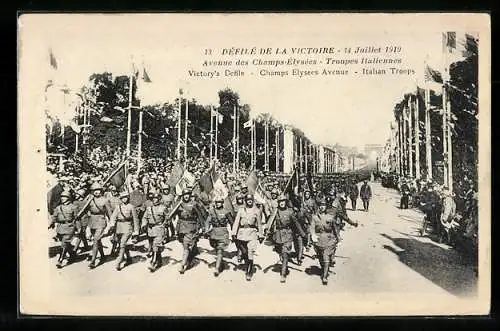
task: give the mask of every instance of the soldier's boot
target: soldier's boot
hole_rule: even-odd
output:
[[[58,269],[59,268],[62,268],[62,266],[65,254],[66,254],[66,249],[65,247],[61,247],[61,249],[58,260],[56,265]]]
[[[122,264],[125,253],[125,247],[121,247],[120,246],[119,251],[117,258],[116,269],[118,271],[122,270]]]
[[[90,262],[88,266],[90,269],[94,269],[96,266],[96,260],[98,248],[98,244],[96,241],[93,245],[91,254],[91,258]]]
[[[162,265],[162,259],[161,250],[159,250],[156,252],[155,263],[155,268],[156,270],[160,268]]]
[[[73,248],[70,243],[67,249],[68,257],[68,263],[73,263],[75,261],[76,255],[76,248]]]
[[[214,275],[216,278],[221,272],[223,259],[222,255],[222,251],[220,250],[217,251],[217,256],[216,261]]]
[[[297,261],[297,263],[299,266],[302,265],[303,260],[304,248],[303,241],[301,237],[298,241]]]
[[[157,260],[157,255],[158,251],[153,251],[152,257],[150,261],[150,266],[149,264],[148,269],[151,271],[149,272],[154,272],[156,270]]]
[[[189,254],[189,249],[185,248],[183,251],[183,254],[181,266],[179,270],[179,271],[182,275],[187,269]]]
[[[113,256],[117,256],[119,252],[120,249],[119,244],[115,239],[113,242],[113,243],[110,255]]]
[[[130,254],[129,249],[130,248],[126,247],[124,248],[125,252],[125,259],[126,265],[128,265],[132,263],[132,259]]]
[[[288,256],[287,254],[283,254],[280,277],[281,275],[280,281],[281,283],[285,283],[288,270]]]
[[[148,239],[149,244],[148,249],[147,257],[152,257],[153,255],[153,243],[151,239]]]
[[[100,255],[100,259],[99,264],[100,264],[104,262],[106,257],[104,251],[103,246],[101,240],[99,240],[98,243],[98,251]]]
[[[325,262],[323,267],[322,274],[322,283],[323,285],[327,285],[328,283],[329,264],[329,263],[330,262]]]
[[[250,258],[247,262],[246,276],[246,280],[249,281],[250,281],[252,277],[253,267],[253,260],[250,260]]]

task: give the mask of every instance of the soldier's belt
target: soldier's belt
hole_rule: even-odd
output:
[[[123,222],[126,223],[134,221],[131,219],[118,219],[115,221],[119,222]]]
[[[258,228],[254,225],[241,225],[240,228]]]
[[[90,212],[90,216],[103,216],[106,214],[104,213],[94,213]]]
[[[72,223],[72,220],[60,220],[56,221],[56,223],[63,224]]]
[[[160,222],[158,223],[148,223],[148,227],[152,228],[152,227],[161,225],[163,223]]]
[[[287,230],[291,229],[291,227],[289,224],[288,226],[278,227],[276,227],[276,230],[285,230],[289,229]]]
[[[196,219],[182,219],[179,221],[186,223],[191,223],[195,224],[197,223]]]

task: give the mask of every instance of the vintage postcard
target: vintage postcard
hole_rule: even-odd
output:
[[[32,315],[121,316],[322,316],[480,315],[489,313],[491,281],[490,206],[490,96],[491,37],[489,14],[345,13],[63,14],[23,13],[18,19],[19,227],[19,313]]]

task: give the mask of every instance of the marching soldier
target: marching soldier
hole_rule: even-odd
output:
[[[205,232],[209,237],[210,246],[215,249],[217,254],[214,276],[217,277],[222,272],[223,266],[223,252],[229,244],[229,236],[228,225],[232,225],[232,219],[231,215],[224,207],[224,198],[220,196],[215,198],[215,203],[209,211],[209,214],[206,220]]]
[[[232,232],[233,241],[237,241],[242,252],[242,256],[245,260],[246,270],[246,277],[247,281],[250,281],[252,276],[254,255],[256,250],[258,241],[262,242],[264,238],[261,220],[261,211],[254,204],[254,199],[251,194],[247,194],[245,198],[245,205],[239,208],[233,225]]]
[[[178,215],[177,229],[178,239],[183,246],[183,252],[182,263],[179,271],[182,275],[190,266],[197,248],[196,246],[200,230],[202,230],[204,226],[203,222],[203,218],[195,201],[192,201],[191,197],[192,193],[190,189],[187,188],[182,191],[182,199],[177,210],[175,210],[173,216]]]
[[[372,195],[371,187],[369,185],[367,180],[364,180],[364,182],[360,189],[360,196],[363,202],[364,211],[368,212],[370,199],[371,199]]]
[[[281,195],[278,199],[278,208],[276,209],[271,217],[270,226],[273,230],[273,240],[275,244],[275,251],[279,254],[282,265],[281,268],[281,276],[280,283],[285,283],[288,270],[288,263],[289,255],[292,249],[292,245],[294,237],[293,235],[294,229],[298,232],[302,239],[305,235],[305,233],[302,229],[302,227],[299,223],[297,213],[292,208],[288,208],[287,203],[288,198],[284,195]],[[300,255],[297,260],[301,261]]]
[[[126,263],[129,264],[131,259],[127,244],[130,237],[134,234],[138,234],[139,230],[139,220],[134,206],[129,203],[129,193],[125,191],[119,194],[122,203],[116,206],[111,217],[110,222],[115,230],[116,238],[119,250],[116,268],[119,272],[123,268],[122,263],[125,255],[126,257]]]
[[[56,266],[61,269],[63,262],[66,257],[66,254],[69,254],[68,262],[69,264],[74,256],[74,252],[71,248],[71,241],[76,229],[74,221],[79,209],[71,202],[71,194],[68,190],[61,193],[61,204],[55,208],[53,215],[51,217],[49,228],[53,228],[57,222],[56,234],[57,232],[57,237],[61,244],[61,249]]]
[[[235,198],[235,202],[234,204],[236,213],[238,211],[240,207],[243,207],[245,202],[244,201],[245,197],[243,194],[239,193],[238,193]],[[240,242],[238,241],[236,241],[234,242],[237,249],[237,260],[239,264],[242,260],[242,250],[240,246]]]
[[[315,250],[320,263],[322,275],[321,278],[323,285],[328,285],[328,274],[330,265],[334,266],[335,261],[334,259],[337,246],[340,239],[340,216],[343,216],[340,210],[338,216],[336,212],[337,208],[333,208],[334,213],[327,213],[326,206],[326,201],[322,199],[319,203],[319,213],[313,216],[310,229]],[[357,222],[354,222],[346,218],[349,223],[357,227]]]
[[[120,205],[122,202],[120,198],[117,190],[115,186],[111,184],[109,194],[109,201],[111,208],[113,212],[119,204]],[[119,247],[119,243],[116,232],[114,233],[111,239],[112,247],[110,255],[115,256],[118,252]]]
[[[152,195],[152,204],[148,206],[145,210],[141,225],[141,230],[147,233],[151,255],[150,265],[147,268],[152,272],[156,271],[161,265],[162,260],[161,255],[161,250],[165,232],[165,225],[169,222],[167,209],[161,202],[160,194],[156,192],[150,192]]]
[[[175,196],[170,191],[170,186],[167,184],[162,184],[161,188],[162,190],[162,194],[161,203],[166,206],[169,211],[173,207],[174,199],[175,201]],[[174,227],[173,222],[169,222],[169,227],[167,228],[166,237],[166,241],[168,242],[173,238],[175,237],[175,231]]]
[[[90,270],[96,268],[96,262],[97,252],[100,252],[100,263],[104,262],[105,256],[101,240],[107,225],[106,216],[108,220],[112,213],[111,207],[108,199],[103,196],[102,197],[103,189],[99,183],[95,182],[90,187],[92,194],[91,200],[88,206],[87,210],[89,214],[89,224],[93,239],[93,244],[91,256],[91,260],[89,266]]]
[[[312,244],[311,238],[311,234],[309,230],[312,215],[316,214],[318,210],[318,206],[315,199],[311,197],[311,193],[308,189],[304,191],[303,214],[305,221],[304,219],[306,225],[305,230],[307,235],[305,244],[307,252],[309,250]]]
[[[88,251],[89,245],[87,241],[86,232],[88,224],[88,215],[83,215],[78,219],[76,220],[75,224],[77,229],[75,245],[75,252],[76,254],[82,241],[83,243],[83,251]],[[86,193],[86,189],[79,189],[75,194],[75,199],[74,204],[77,208],[78,213],[84,206],[87,200],[85,200]]]
[[[349,189],[349,197],[351,201],[351,206],[353,211],[357,210],[356,209],[356,206],[357,200],[359,196],[359,191],[358,187],[355,182],[352,181],[350,184]]]

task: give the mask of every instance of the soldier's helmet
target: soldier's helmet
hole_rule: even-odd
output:
[[[278,201],[284,201],[288,200],[287,196],[283,194],[282,194],[278,197]]]
[[[327,204],[327,202],[325,198],[323,198],[318,201],[318,205],[322,206],[320,205],[326,206]]]
[[[244,195],[240,193],[239,192],[236,196],[236,199],[239,200],[243,200],[244,199]]]
[[[241,190],[246,189],[248,189],[248,186],[246,184],[242,184],[244,185],[241,185]]]
[[[245,200],[248,201],[253,201],[254,199],[253,195],[252,194],[248,194],[245,196]]]
[[[275,188],[273,190],[272,188],[271,195],[279,195],[279,191]]]
[[[90,189],[91,191],[102,190],[102,188],[101,184],[97,183],[99,182],[95,182],[91,185]]]
[[[189,195],[191,194],[191,190],[190,189],[186,187],[186,189],[185,187],[182,191],[182,195]]]
[[[78,196],[83,197],[85,196],[86,192],[86,190],[84,189],[79,189],[76,193]]]
[[[129,193],[126,191],[124,191],[120,193],[119,196],[121,198],[127,197],[127,198],[129,197]]]
[[[170,186],[168,184],[164,183],[161,184],[161,189],[164,190],[166,189],[170,189]]]
[[[62,192],[60,196],[63,197],[71,198],[71,192],[68,191],[66,190]]]
[[[117,191],[117,187],[114,185],[110,185],[110,191],[115,192]]]
[[[223,203],[224,201],[224,199],[222,195],[217,195],[216,197],[215,195],[214,202],[219,203]]]

